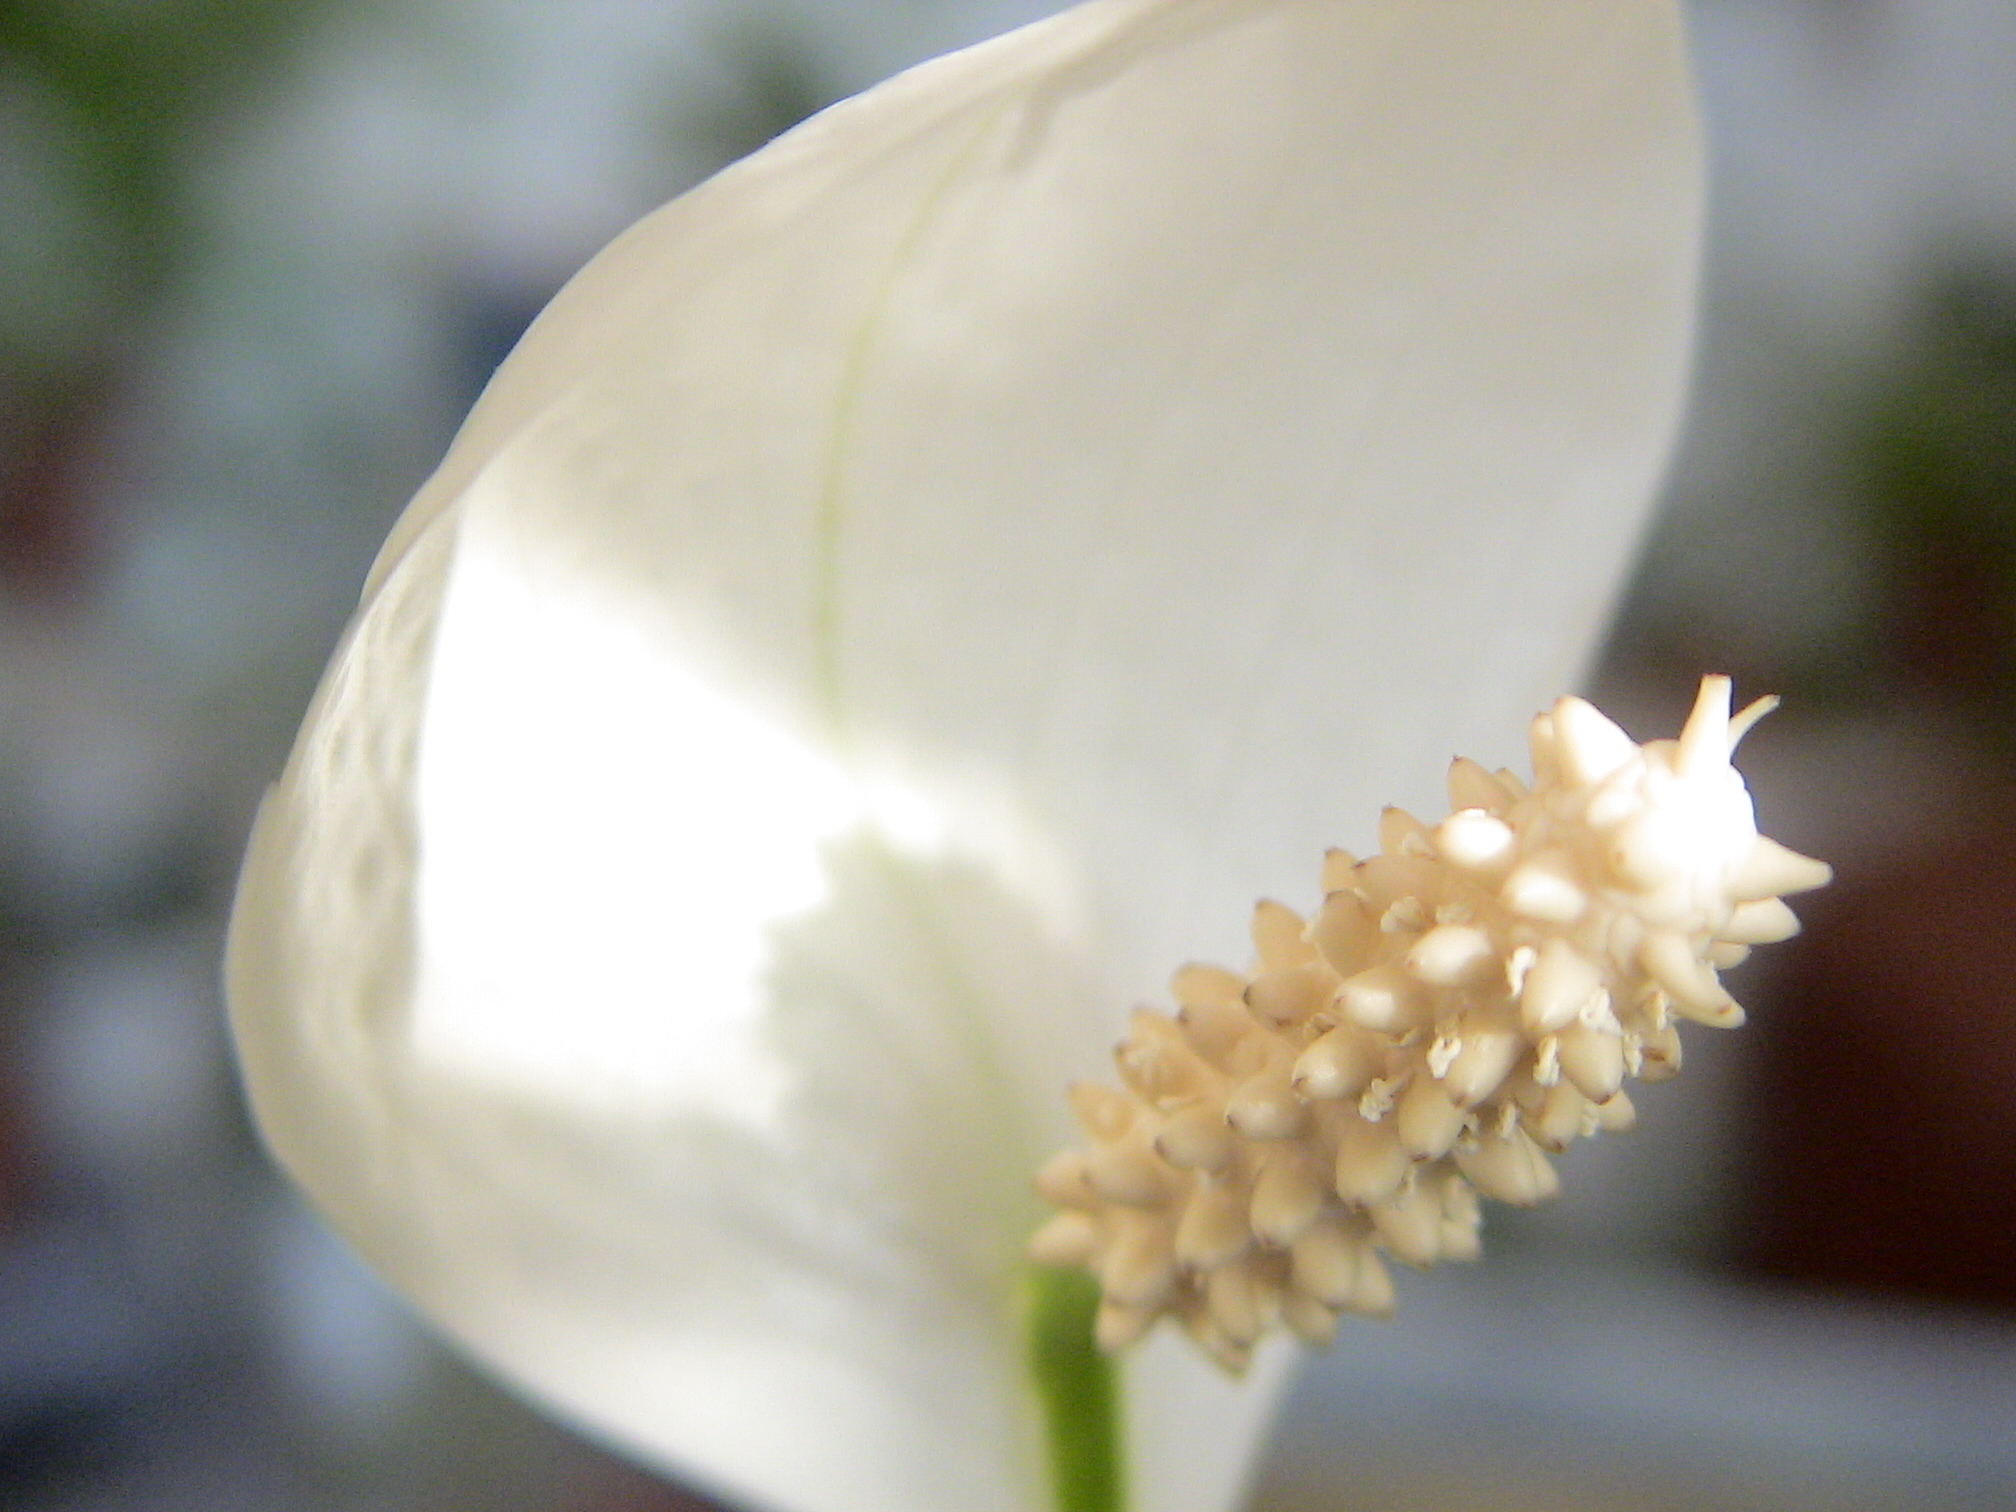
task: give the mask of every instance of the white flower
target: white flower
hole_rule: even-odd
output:
[[[1491,750],[1577,672],[1644,514],[1682,392],[1697,242],[1698,161],[1675,8],[1652,0],[1097,0],[843,104],[633,228],[569,285],[505,366],[388,545],[252,842],[230,945],[232,1010],[256,1111],[274,1149],[352,1243],[456,1340],[553,1409],[658,1463],[785,1512],[1024,1512],[1050,1503],[1014,1311],[1023,1240],[1040,1213],[1027,1174],[1066,1134],[1065,1079],[1097,1071],[1130,1003],[1297,870],[1306,847],[1466,750]],[[1212,1512],[1235,1499],[1280,1360],[1266,1356],[1241,1386],[1158,1340],[1129,1363],[1125,1389],[1136,1512]]]

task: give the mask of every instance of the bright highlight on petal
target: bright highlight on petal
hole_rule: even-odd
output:
[[[1329,1343],[1341,1312],[1387,1317],[1395,1301],[1385,1256],[1420,1267],[1478,1256],[1479,1195],[1528,1206],[1560,1189],[1549,1159],[1577,1139],[1634,1125],[1625,1079],[1662,1080],[1680,1069],[1679,1018],[1727,1028],[1743,1017],[1716,974],[1757,944],[1789,938],[1798,922],[1777,895],[1825,885],[1831,870],[1757,834],[1750,798],[1730,759],[1739,736],[1775,699],[1730,716],[1728,678],[1707,677],[1680,739],[1640,746],[1586,701],[1565,697],[1531,726],[1532,783],[1459,759],[1448,779],[1455,812],[1432,828],[1393,808],[1381,820],[1381,853],[1361,863],[1338,851],[1325,860],[1323,906],[1306,921],[1278,903],[1260,903],[1251,928],[1259,960],[1249,974],[1193,964],[1175,974],[1176,1016],[1141,1009],[1116,1053],[1123,1088],[1076,1085],[1071,1097],[1090,1145],[1044,1164],[1037,1188],[1061,1209],[1030,1240],[1034,1260],[1090,1269],[1103,1284],[1099,1342],[1119,1350],[1168,1316],[1229,1372],[1243,1372],[1261,1335],[1283,1325],[1311,1343]]]
[[[871,816],[836,763],[698,680],[642,614],[615,614],[589,590],[526,571],[481,547],[463,553],[440,613],[417,781],[417,802],[426,819],[415,889],[421,963],[411,1034],[418,1059],[539,1098],[685,1107],[767,1128],[787,1087],[787,1069],[761,1041],[762,984],[773,925],[816,909],[829,893],[821,850]],[[530,857],[560,885],[527,887],[524,860]]]
[[[475,1356],[560,1413],[657,1464],[778,1512],[1049,1512],[1055,1497],[1023,1317],[1031,1169],[1069,1135],[1058,1081],[1097,1066],[1124,1004],[1296,866],[1311,834],[1337,829],[1453,750],[1484,748],[1579,671],[1645,516],[1684,388],[1697,256],[1700,166],[1676,8],[1656,0],[1095,0],[841,104],[628,231],[577,277],[527,334],[390,540],[251,843],[230,941],[232,1017],[256,1114],[276,1153],[367,1258]],[[1179,1340],[1149,1339],[1125,1361],[1117,1403],[1132,1512],[1221,1512],[1236,1501],[1287,1350],[1231,1382]],[[1477,942],[1455,928],[1354,982],[1356,1013],[1395,1024],[1481,969]],[[1286,1140],[1310,1116],[1284,1063],[1243,1080],[1236,1138]],[[1269,1025],[1308,1021],[1312,964],[1285,909],[1264,924],[1281,966],[1256,999]],[[1324,1296],[1376,1297],[1377,1273],[1300,1233]],[[1576,907],[1578,876],[1534,859],[1513,888],[1537,916]],[[1315,1188],[1284,1166],[1267,1183],[1266,1232],[1296,1234]],[[1504,1047],[1467,1037],[1436,1060],[1481,1097]],[[1131,1243],[1112,1276],[1143,1307],[1161,1283],[1153,1245]],[[1354,1095],[1439,1139],[1436,1121],[1375,1072]],[[1468,820],[1449,851],[1487,869],[1512,854],[1500,828]],[[1153,1173],[1120,1136],[1100,1178],[1116,1193]],[[1210,1165],[1228,1130],[1196,1119],[1179,1132],[1188,1161]],[[1298,1073],[1343,1088],[1366,1074],[1343,1053]],[[1203,1213],[1185,1254],[1231,1244],[1224,1213]],[[1672,836],[1633,837],[1632,864],[1663,865]],[[1198,974],[1199,1011],[1247,1011]],[[1225,1282],[1226,1317],[1272,1305]]]

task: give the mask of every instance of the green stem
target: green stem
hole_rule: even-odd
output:
[[[1044,1420],[1056,1512],[1126,1512],[1117,1369],[1095,1342],[1094,1329],[1100,1296],[1098,1281],[1082,1271],[1038,1267],[1031,1272],[1027,1318],[1029,1365]]]

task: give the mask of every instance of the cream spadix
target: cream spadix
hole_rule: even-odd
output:
[[[256,1111],[270,1143],[343,1234],[467,1350],[556,1410],[652,1461],[784,1512],[1023,1512],[1051,1502],[1014,1309],[1036,1159],[1067,1136],[1056,1085],[1097,1066],[1124,1004],[1289,874],[1307,845],[1461,749],[1483,749],[1575,675],[1641,522],[1679,407],[1696,261],[1699,163],[1674,7],[1612,0],[1098,0],[841,104],[627,232],[565,289],[505,365],[389,543],[252,840],[231,937],[231,1010]],[[1210,1512],[1236,1499],[1273,1367],[1235,1386],[1180,1348],[1146,1348],[1124,1389],[1136,1512]],[[1302,1237],[1323,1297],[1375,1298],[1381,1282],[1313,1229]],[[1291,1065],[1250,1099],[1256,1121],[1289,1109]],[[1285,1176],[1276,1220],[1301,1223]]]
[[[1239,989],[1244,1017],[1195,1034],[1186,1020],[1192,983],[1212,981],[1222,1002],[1231,972],[1188,965],[1175,975],[1176,1018],[1140,1009],[1116,1057],[1124,1089],[1075,1088],[1088,1148],[1047,1162],[1039,1189],[1062,1209],[1031,1239],[1031,1254],[1047,1263],[1087,1266],[1104,1284],[1098,1336],[1110,1349],[1125,1346],[1167,1316],[1230,1372],[1244,1371],[1260,1338],[1278,1324],[1317,1344],[1331,1340],[1340,1312],[1389,1313],[1390,1289],[1337,1280],[1381,1275],[1387,1253],[1419,1266],[1478,1255],[1479,1194],[1526,1206],[1554,1194],[1559,1184],[1547,1159],[1579,1138],[1631,1127],[1636,1115],[1621,1085],[1629,1075],[1660,1079],[1677,1068],[1676,1017],[1733,1027],[1743,1016],[1717,976],[1755,944],[1788,938],[1798,923],[1781,899],[1747,895],[1766,864],[1792,892],[1825,884],[1830,870],[1759,835],[1747,789],[1729,758],[1766,700],[1731,719],[1728,678],[1707,677],[1680,739],[1639,745],[1586,701],[1564,697],[1531,725],[1532,784],[1504,772],[1480,796],[1472,763],[1458,762],[1450,786],[1457,813],[1432,830],[1389,810],[1378,855],[1360,863],[1334,851],[1325,864],[1323,913],[1305,925],[1278,903],[1262,903],[1252,924],[1258,961]],[[1410,987],[1415,1009],[1405,1023],[1364,1012],[1353,986],[1379,974]],[[1542,858],[1581,902],[1574,914],[1530,906],[1521,868]],[[1255,1080],[1288,1062],[1296,1066],[1285,1104],[1264,1127],[1241,1115]],[[1097,1177],[1121,1137],[1139,1157],[1122,1192]],[[1196,1128],[1232,1130],[1207,1164],[1185,1161]],[[1289,1020],[1267,1010],[1287,980],[1311,1008]],[[1376,919],[1376,929],[1339,934],[1320,921],[1342,910]],[[1185,1248],[1194,1209],[1209,1216],[1211,1248]],[[1489,821],[1506,842],[1479,848],[1464,839]],[[1126,1286],[1114,1285],[1114,1259],[1124,1234]]]

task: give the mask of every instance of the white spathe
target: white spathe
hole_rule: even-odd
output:
[[[496,379],[393,537],[252,840],[230,943],[232,1012],[257,1114],[275,1150],[357,1248],[469,1350],[571,1420],[750,1504],[794,1512],[1032,1512],[1047,1505],[1039,1427],[1023,1376],[1014,1301],[1036,1162],[1066,1137],[1064,1081],[1099,1074],[1128,1009],[1186,958],[1233,955],[1255,895],[1298,888],[1323,844],[1363,838],[1381,802],[1426,803],[1452,753],[1509,756],[1530,715],[1575,680],[1643,520],[1681,403],[1698,244],[1699,161],[1676,8],[1655,0],[1096,0],[841,104],[623,235],[559,296]],[[1165,1338],[1129,1359],[1126,1378],[1136,1512],[1217,1512],[1236,1501],[1284,1356],[1235,1385]]]

